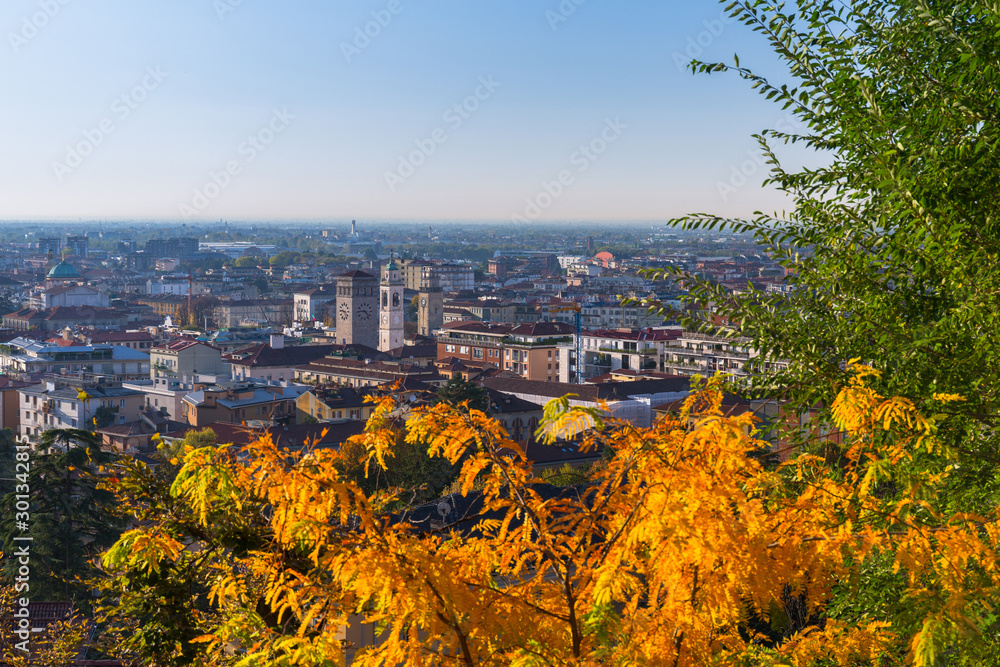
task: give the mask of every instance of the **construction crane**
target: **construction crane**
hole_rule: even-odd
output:
[[[574,311],[575,341],[574,345],[575,353],[575,369],[574,380],[576,384],[583,384],[582,325],[582,306],[578,303],[567,303],[549,309],[549,315],[556,313],[570,311]]]

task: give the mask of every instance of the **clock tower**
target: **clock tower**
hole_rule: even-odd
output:
[[[378,349],[384,352],[402,347],[404,343],[404,331],[403,282],[400,276],[400,270],[391,256],[389,263],[383,268],[380,286],[379,333]]]
[[[434,331],[443,327],[443,291],[439,284],[439,279],[431,273],[431,267],[423,267],[419,284],[418,301],[418,334],[425,336],[434,336]]]
[[[337,277],[336,336],[337,342],[341,344],[358,344],[373,348],[378,344],[378,278],[356,269]]]

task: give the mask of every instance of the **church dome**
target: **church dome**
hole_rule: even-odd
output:
[[[52,268],[47,275],[47,279],[59,279],[64,280],[80,278],[80,274],[74,267],[63,260]]]

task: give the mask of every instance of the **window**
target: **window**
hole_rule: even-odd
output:
[[[474,359],[482,359],[484,358],[483,349],[481,348],[474,348],[473,351],[473,355],[472,355]]]
[[[120,402],[120,407],[125,407],[126,405],[126,401],[125,399],[121,399]]]
[[[455,346],[453,345],[446,345],[446,352],[448,352],[453,353],[455,350]]]

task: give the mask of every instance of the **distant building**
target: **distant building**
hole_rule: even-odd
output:
[[[270,343],[257,344],[225,355],[224,360],[230,363],[232,368],[232,379],[237,380],[257,379],[263,381],[276,381],[293,380],[295,368],[325,357],[333,351],[335,345],[306,345],[290,347],[285,347],[283,335],[272,335]]]
[[[46,277],[46,285],[52,287],[62,285],[69,282],[73,282],[81,280],[81,276],[77,269],[64,260],[51,268]]]
[[[584,380],[622,369],[636,371],[648,370],[675,374],[670,364],[668,351],[681,335],[681,329],[604,329],[583,331],[581,344],[583,371],[582,376]],[[568,383],[576,371],[575,346],[572,341],[559,346],[560,372],[559,381]]]
[[[335,286],[322,286],[317,288],[293,292],[294,308],[294,321],[301,322],[323,321],[327,316],[333,316],[331,304],[335,306],[337,295]]]
[[[379,335],[378,350],[385,352],[404,346],[404,339],[403,321],[404,317],[403,292],[403,285],[398,267],[394,259],[390,261],[383,269],[382,279],[380,283]]]
[[[371,387],[408,379],[418,380],[430,384],[439,384],[442,380],[436,369],[403,362],[373,362],[329,356],[297,368],[295,372],[295,380],[300,382],[326,384],[339,384],[354,387]]]
[[[298,397],[296,404],[299,424],[311,419],[321,422],[326,422],[338,420],[355,420],[364,422],[370,417],[375,408],[375,403],[364,401],[367,394],[350,387],[328,386],[322,386],[311,389]]]
[[[62,285],[54,286],[32,295],[29,301],[29,307],[38,310],[60,307],[79,307],[83,306],[101,308],[108,308],[111,300],[106,292],[81,284],[64,284]]]
[[[145,254],[151,257],[154,261],[160,258],[189,257],[198,253],[199,249],[199,243],[197,238],[189,237],[183,237],[181,238],[159,239],[153,239],[146,242],[145,247]]]
[[[472,266],[461,264],[437,263],[424,260],[402,260],[401,265],[401,272],[405,287],[411,290],[418,290],[422,282],[431,279],[435,279],[440,287],[446,292],[473,291],[475,287],[474,270]]]
[[[83,326],[98,329],[120,329],[126,325],[129,319],[128,314],[109,308],[83,307],[58,307],[46,309],[25,309],[3,315],[3,326],[16,331],[60,332],[68,326]]]
[[[76,256],[82,258],[87,258],[89,255],[89,238],[85,235],[67,235],[66,240],[66,247],[73,250]]]

